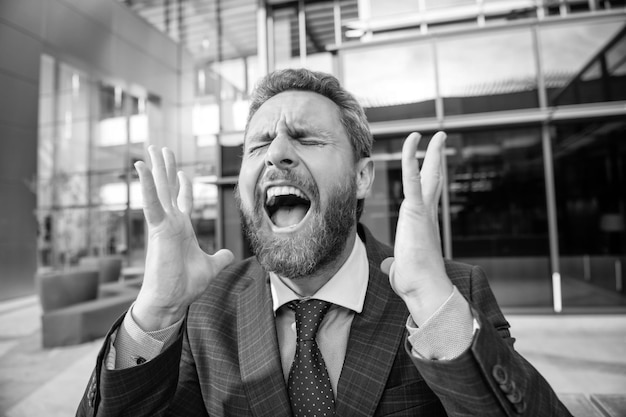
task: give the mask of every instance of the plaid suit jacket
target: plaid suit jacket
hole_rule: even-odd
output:
[[[448,276],[471,304],[472,310],[481,327],[468,351],[454,361],[427,361],[412,358],[406,345],[406,306],[390,287],[387,276],[380,271],[380,262],[393,254],[392,249],[375,240],[368,230],[359,225],[359,234],[365,243],[369,260],[370,276],[363,312],[354,316],[336,398],[337,416],[566,416],[570,415],[538,372],[514,351],[508,324],[500,310],[480,268],[452,262],[446,264]],[[279,417],[292,415],[282,370],[273,314],[268,275],[253,257],[227,269],[217,277],[203,296],[189,308],[184,332],[177,341],[153,360],[129,369],[108,371],[103,364],[110,336],[106,340],[97,360],[97,364],[77,412],[77,416],[235,416]],[[121,324],[121,318],[113,327],[112,332]]]

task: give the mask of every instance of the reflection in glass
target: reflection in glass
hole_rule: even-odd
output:
[[[452,236],[452,250],[454,259],[481,266],[486,271],[500,304],[506,306],[552,306],[552,298],[549,261],[549,248],[543,158],[540,128],[506,128],[508,129],[455,132],[449,132],[446,147],[448,173],[449,207]],[[401,149],[405,135],[376,138],[373,154],[376,173],[370,196],[366,199],[362,222],[385,243],[393,244],[400,205],[403,199],[401,167]],[[421,140],[417,155],[421,164],[429,140]],[[425,139],[431,137],[432,132],[422,132]]]
[[[306,18],[306,56],[305,67],[314,70],[329,73],[334,73],[331,53],[326,51],[328,46],[333,45],[337,42],[337,37],[335,33],[335,28],[331,26],[335,16],[335,2],[329,1],[323,1],[321,2],[306,2],[304,10]],[[347,14],[350,10],[356,6],[351,2],[340,4],[337,1],[338,11],[338,16]]]
[[[216,239],[217,203],[218,190],[216,185],[200,182],[197,177],[193,183],[194,206],[191,218],[199,245],[206,252],[211,254],[215,252],[219,249]]]
[[[540,52],[548,89],[549,105],[557,105],[598,102],[626,99],[626,31],[622,22],[606,22],[545,27],[540,27]]]
[[[465,36],[461,38],[439,40],[437,47],[439,71],[440,93],[443,97],[445,115],[452,115],[529,108],[538,106],[536,71],[530,30],[526,29]]]
[[[484,267],[500,304],[507,306],[550,306],[552,302],[549,260],[549,246],[543,159],[540,128],[506,128],[508,129],[458,132],[449,132],[447,145],[450,149],[447,156],[453,258]]]
[[[300,55],[299,28],[297,2],[286,7],[273,10],[273,31],[272,35],[273,39],[273,56],[274,60],[273,64],[276,69],[292,67],[298,63]]]
[[[395,239],[399,208],[403,198],[401,163],[401,151],[403,142],[407,135],[395,135],[387,137],[376,137],[374,143],[372,154],[375,170],[374,182],[370,194],[365,200],[364,210],[360,221],[367,226],[378,239],[387,244],[392,245]],[[421,132],[423,137],[418,146],[418,157],[421,164],[428,142],[427,138],[432,136],[432,132]]]
[[[626,144],[623,140],[626,136],[626,121],[622,118],[599,121],[559,123],[553,127],[554,162],[559,231],[560,264],[563,283],[563,306],[614,305],[626,305],[623,277],[626,261]]]
[[[37,213],[40,233],[38,243],[40,266],[59,267],[63,264],[76,264],[85,255],[124,254],[130,264],[142,262],[144,254],[144,231],[141,195],[133,163],[144,158],[144,145],[161,134],[161,99],[149,94],[126,91],[118,85],[112,85],[93,80],[86,73],[44,54],[41,69],[40,109],[38,155],[39,171],[37,181],[38,204]]]
[[[538,128],[457,132],[448,134],[447,147],[454,149],[447,158],[449,173],[450,205],[453,237],[453,252],[455,257],[490,256],[496,257],[511,256],[544,256],[548,252],[547,229],[545,206],[545,191],[543,175],[543,161],[540,132]]]
[[[427,10],[445,8],[452,8],[456,7],[457,8],[460,6],[474,5],[478,2],[475,0],[425,0],[425,5]]]
[[[434,117],[436,89],[432,45],[428,43],[412,43],[366,49],[359,49],[346,51],[343,58],[344,84],[348,91],[352,92],[365,108],[369,121],[409,119],[419,117]],[[380,63],[393,63],[390,65],[380,65]]]
[[[420,9],[419,1],[405,1],[373,0],[369,0],[370,10],[369,12],[372,17],[377,18],[385,17],[394,15],[399,16],[418,13]]]

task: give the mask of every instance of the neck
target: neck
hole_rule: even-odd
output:
[[[301,297],[308,297],[312,296],[321,288],[336,274],[346,261],[353,249],[356,237],[356,227],[354,227],[351,232],[341,253],[331,262],[318,270],[314,274],[296,279],[291,279],[278,276],[284,284]]]

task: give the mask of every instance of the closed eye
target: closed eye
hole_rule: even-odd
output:
[[[266,147],[272,142],[272,138],[268,135],[260,135],[251,137],[248,145],[246,148],[245,153],[248,155],[254,155]]]
[[[298,141],[300,142],[299,143],[306,146],[324,146],[325,144],[323,141],[311,139],[302,139]]]
[[[264,142],[266,143],[261,143],[253,145],[248,146],[247,152],[245,152],[249,155],[254,155],[261,151],[261,150],[266,147],[271,143],[269,142]]]

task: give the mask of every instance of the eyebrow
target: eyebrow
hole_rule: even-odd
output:
[[[246,137],[244,137],[244,145],[246,144],[245,143],[266,142],[271,140],[271,137],[269,133],[265,132],[256,132]]]
[[[314,126],[304,126],[304,132],[308,131],[314,134],[314,135],[322,137],[326,139],[331,139],[333,135],[332,132],[329,131],[325,129]]]

